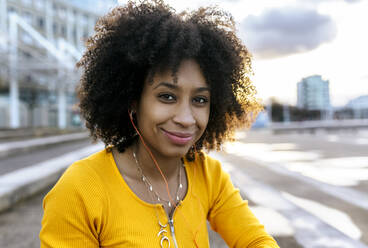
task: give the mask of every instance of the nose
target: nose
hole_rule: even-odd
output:
[[[184,127],[188,127],[193,125],[197,122],[196,121],[194,117],[193,111],[190,105],[189,104],[185,104],[183,103],[176,109],[175,114],[173,120],[175,123],[179,124]]]

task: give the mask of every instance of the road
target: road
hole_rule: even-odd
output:
[[[238,142],[226,145],[226,153],[222,152],[210,153],[222,161],[224,168],[229,171],[237,187],[241,189],[243,197],[247,199],[252,210],[283,248],[322,248],[326,247],[341,248],[368,248],[368,134],[363,132],[359,133],[337,133],[333,134],[319,133],[314,135],[304,134],[292,134],[274,135],[267,131],[238,132]],[[0,247],[5,248],[11,247],[26,248],[39,247],[38,233],[41,227],[40,223],[42,216],[41,202],[47,190],[31,198],[18,204],[6,212],[0,214]],[[226,247],[223,242],[215,234],[211,233],[211,247]],[[42,151],[37,160],[42,160]]]

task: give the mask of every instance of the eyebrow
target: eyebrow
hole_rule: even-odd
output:
[[[175,90],[179,88],[176,84],[165,82],[160,82],[159,84],[154,87],[154,89],[155,89],[161,86],[164,86],[171,89]],[[198,87],[200,88],[196,88],[196,92],[201,92],[206,91],[210,92],[210,88],[208,87]]]
[[[160,82],[159,84],[154,87],[154,89],[155,89],[161,86],[165,86],[171,89],[176,89],[179,87],[175,84],[174,84],[166,82]]]

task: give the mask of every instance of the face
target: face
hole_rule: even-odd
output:
[[[193,60],[184,60],[178,68],[177,81],[175,84],[170,71],[166,71],[154,74],[153,82],[145,82],[140,101],[137,107],[137,119],[139,131],[150,149],[158,155],[165,157],[181,157],[185,155],[193,144],[199,139],[205,130],[208,122],[210,110],[210,90],[208,86],[197,62]]]

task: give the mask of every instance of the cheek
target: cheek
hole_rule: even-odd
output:
[[[209,115],[210,111],[209,108],[204,108],[206,109],[201,109],[201,111],[198,111],[197,116],[198,116],[197,120],[198,124],[202,130],[206,129],[209,119]]]
[[[148,100],[146,101],[142,101],[139,110],[139,124],[141,124],[141,127],[150,128],[154,127],[158,124],[165,122],[169,117],[170,113],[170,109],[168,109],[165,105],[158,103],[160,102],[155,101],[150,98],[145,98]]]

